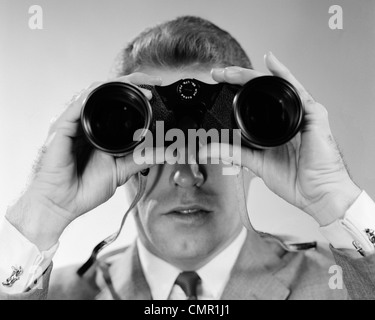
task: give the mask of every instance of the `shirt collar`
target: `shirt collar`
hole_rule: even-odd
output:
[[[172,265],[159,258],[147,250],[138,237],[137,244],[139,253],[139,257],[142,268],[147,282],[150,288],[151,293],[153,300],[167,300],[176,279],[180,272],[180,270]]]
[[[231,244],[204,266],[197,271],[202,281],[202,295],[210,297],[213,299],[219,299],[229,279],[231,271],[235,263],[246,238],[246,229],[243,229]],[[181,270],[159,258],[147,250],[138,237],[137,243],[141,265],[147,282],[150,288],[151,294],[154,300],[167,300],[174,285],[175,281]]]
[[[202,296],[212,297],[212,299],[220,299],[226,285],[229,280],[231,271],[236,261],[242,247],[245,241],[247,232],[245,228],[243,228],[239,235],[235,238],[233,242],[221,252],[213,259],[204,266],[197,271],[202,281]]]

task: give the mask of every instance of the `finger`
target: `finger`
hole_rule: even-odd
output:
[[[152,92],[150,90],[142,88],[137,88],[140,89],[147,99],[150,100],[152,99]]]
[[[233,67],[221,68],[216,68],[212,69],[211,74],[213,79],[218,82],[226,82],[232,84],[243,85],[247,82],[255,78],[266,75],[265,74],[255,70],[232,66]]]
[[[79,119],[80,119],[80,115],[82,106],[82,100],[85,98],[80,95],[84,94],[82,92],[78,95],[74,96],[69,103],[69,104],[61,114],[57,116],[50,120],[50,125],[48,133],[48,137],[53,134],[57,132],[56,131],[65,127],[65,128],[72,127],[70,128],[76,127]]]
[[[97,83],[93,86],[89,87],[89,89],[82,90],[79,94],[74,97],[73,98],[68,106],[62,113],[59,117],[51,121],[52,122],[49,131],[49,135],[54,133],[58,130],[62,130],[66,131],[67,135],[71,137],[75,136],[81,115],[81,111],[85,101],[90,92],[103,83]]]
[[[120,81],[130,83],[137,85],[161,85],[162,81],[161,77],[148,75],[144,73],[138,72],[118,78],[114,81]]]
[[[218,159],[222,160],[225,165],[226,163],[246,168],[253,172],[256,176],[261,176],[261,171],[262,167],[261,165],[260,156],[262,151],[258,151],[247,148],[243,148],[239,145],[231,145],[223,143],[212,143],[208,145],[205,145],[199,149],[199,155],[198,159],[200,164],[215,163],[217,164]]]
[[[295,77],[288,68],[277,59],[272,52],[270,52],[265,55],[264,60],[265,58],[265,63],[267,67],[273,75],[280,77],[286,80],[292,84],[297,90],[299,94],[305,102],[314,102],[313,98],[304,87]]]
[[[130,178],[137,173],[154,166],[168,162],[173,160],[173,155],[166,153],[164,147],[157,148],[151,148],[147,151],[146,151],[144,156],[139,152],[133,152],[133,153],[121,158],[116,158],[117,172],[117,180],[118,186],[125,184]]]

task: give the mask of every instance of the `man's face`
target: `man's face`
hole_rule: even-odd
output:
[[[163,259],[181,268],[192,269],[202,266],[223,249],[238,235],[242,228],[239,212],[239,199],[243,199],[243,195],[238,195],[236,184],[238,183],[236,175],[222,175],[224,164],[191,165],[187,164],[165,164],[152,167],[148,176],[146,191],[144,196],[137,206],[136,222],[141,241],[153,253]],[[182,71],[148,68],[139,71],[150,75],[161,76],[164,86],[185,78],[194,78],[207,83],[215,83],[211,77],[209,70],[201,71],[190,70]]]

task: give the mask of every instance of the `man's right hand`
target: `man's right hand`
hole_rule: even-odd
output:
[[[134,161],[132,153],[120,159],[94,149],[85,163],[85,167],[77,171],[77,154],[75,150],[75,142],[80,134],[80,116],[84,101],[90,92],[103,83],[96,83],[79,94],[70,104],[57,120],[52,124],[45,144],[41,150],[32,178],[25,192],[15,204],[8,209],[6,217],[19,231],[42,251],[50,248],[56,243],[64,230],[73,220],[103,203],[113,196],[117,187],[123,185],[133,175],[151,166],[147,164],[137,165]],[[152,77],[139,72],[113,80],[135,84],[161,85],[161,79],[157,77]],[[147,98],[151,100],[151,92],[141,88]]]

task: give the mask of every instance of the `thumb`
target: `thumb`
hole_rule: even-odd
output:
[[[230,164],[249,169],[251,171],[257,176],[261,176],[262,165],[261,164],[262,162],[260,157],[263,151],[261,150],[255,150],[237,145],[231,145],[224,143],[211,143],[211,144],[202,146],[199,150],[199,163],[204,164],[208,163],[208,159],[211,159],[211,163],[216,164],[218,163],[218,159],[222,160],[223,164]]]
[[[163,164],[171,161],[173,155],[166,153],[164,147],[160,147],[156,148],[137,148],[130,154],[120,158],[116,158],[116,168],[117,186],[120,186],[126,183],[131,177],[139,172],[143,171],[157,165]]]

